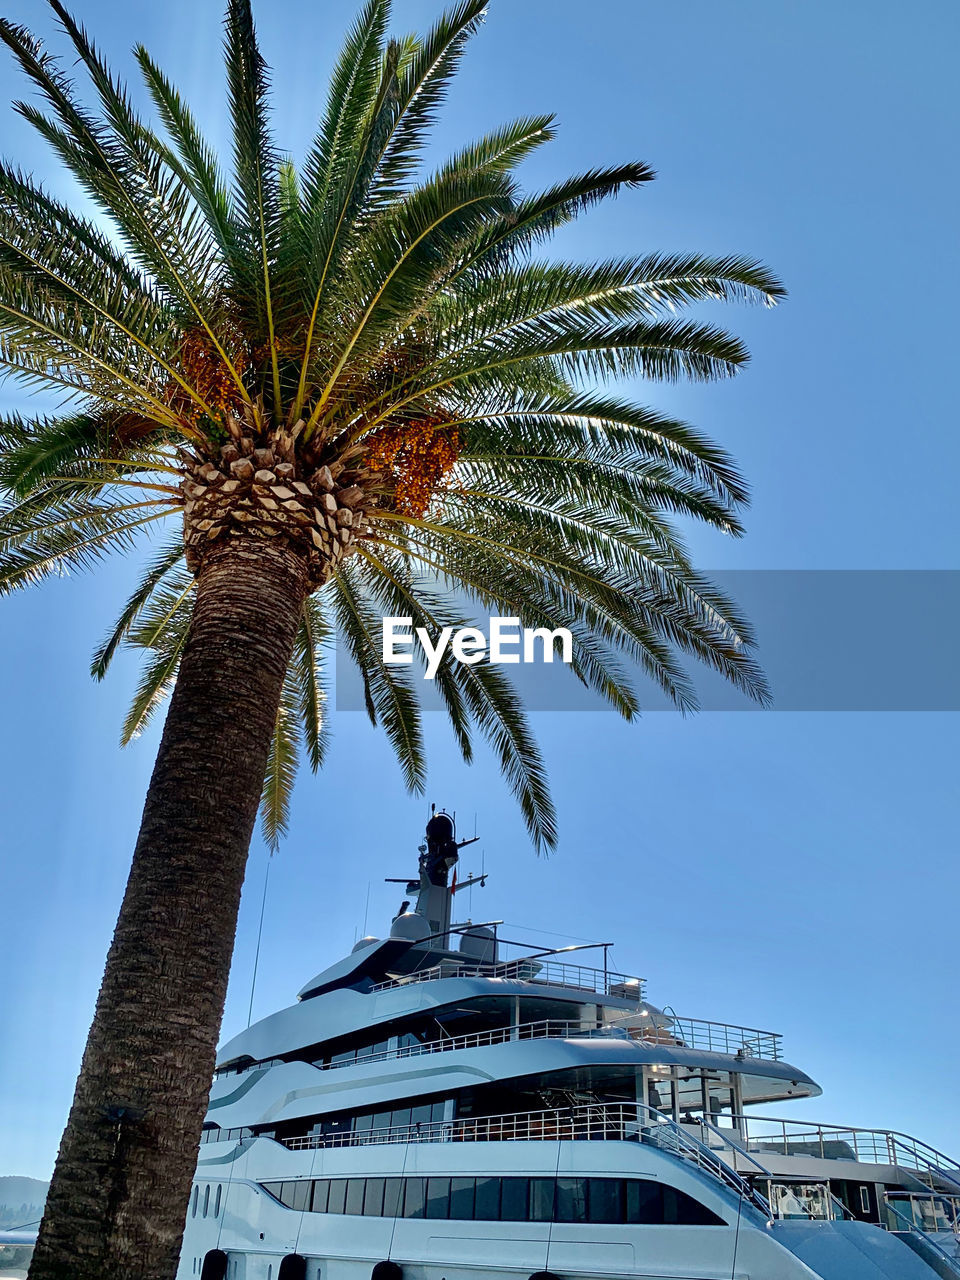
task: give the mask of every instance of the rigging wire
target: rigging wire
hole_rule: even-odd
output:
[[[247,1027],[249,1028],[252,1022],[252,1014],[260,954],[268,884],[273,855],[271,851],[268,859],[263,888],[256,948],[251,987]]]

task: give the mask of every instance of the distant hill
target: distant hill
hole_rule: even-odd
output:
[[[11,1176],[0,1176],[0,1229],[10,1229],[38,1219],[41,1215],[49,1185],[47,1182],[27,1177]]]

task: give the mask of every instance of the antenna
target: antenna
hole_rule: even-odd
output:
[[[370,913],[370,882],[368,879],[367,884],[367,903],[363,910],[363,936],[367,937],[367,917]]]

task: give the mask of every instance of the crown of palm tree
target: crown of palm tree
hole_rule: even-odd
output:
[[[737,338],[677,313],[704,299],[778,301],[784,289],[761,264],[742,258],[655,254],[577,265],[540,258],[539,245],[595,202],[654,177],[642,163],[586,172],[532,196],[518,188],[516,167],[555,134],[551,116],[525,118],[496,129],[426,176],[421,162],[428,134],[486,0],[461,0],[424,38],[388,39],[389,0],[369,0],[343,46],[315,141],[299,168],[279,153],[268,124],[268,79],[247,0],[229,0],[224,38],[234,154],[225,170],[181,97],[141,46],[135,54],[164,132],[144,120],[85,32],[57,0],[49,0],[95,90],[97,109],[85,104],[57,61],[23,27],[0,21],[0,33],[46,104],[17,104],[104,217],[85,219],[10,165],[0,166],[0,367],[26,385],[63,392],[61,416],[0,421],[0,589],[10,590],[150,541],[145,575],[93,660],[99,678],[123,644],[142,650],[147,660],[122,736],[137,735],[173,685],[190,622],[195,576],[208,548],[227,538],[284,538],[309,561],[311,586],[279,713],[263,797],[265,835],[273,842],[283,830],[299,749],[316,770],[324,757],[322,650],[336,632],[361,672],[369,717],[386,728],[410,788],[422,788],[425,770],[418,701],[409,669],[383,664],[379,617],[401,614],[432,631],[468,623],[449,602],[454,587],[485,609],[574,633],[574,673],[630,718],[638,708],[622,659],[637,662],[682,709],[695,703],[679,654],[693,655],[754,696],[764,696],[746,621],[693,569],[673,521],[686,515],[736,536],[747,491],[728,455],[689,426],[595,388],[610,378],[707,379],[732,375],[748,357]],[[554,842],[554,819],[540,757],[512,688],[494,665],[443,664],[435,681],[466,759],[477,729],[493,744],[536,841]]]

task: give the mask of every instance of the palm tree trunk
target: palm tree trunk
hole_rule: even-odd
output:
[[[30,1275],[31,1280],[170,1280],[177,1268],[186,1210],[215,1058],[245,867],[283,682],[304,600],[310,589],[305,561],[280,540],[228,539],[210,546],[200,573],[195,610],[146,802],[129,881],[109,955],[68,1123],[64,1133]]]

